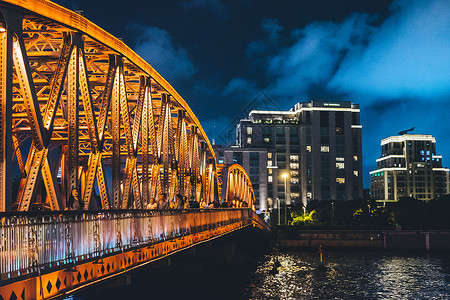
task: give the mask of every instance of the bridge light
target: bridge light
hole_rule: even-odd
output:
[[[0,32],[6,32],[6,27],[4,22],[0,22]]]

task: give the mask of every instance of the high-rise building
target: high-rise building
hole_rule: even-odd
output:
[[[248,119],[241,120],[237,127],[237,145],[243,153],[264,148],[267,152],[266,163],[266,172],[260,172],[258,176],[267,176],[267,197],[268,207],[277,207],[279,202],[282,207],[286,202],[289,206],[292,201],[306,205],[308,200],[316,199],[321,200],[348,200],[362,197],[361,130],[359,115],[360,111],[359,106],[348,101],[315,101],[298,103],[290,111],[251,111]]]
[[[377,170],[370,172],[371,180],[371,195],[375,200],[384,202],[391,201],[397,201],[402,197],[413,197],[419,200],[427,201],[449,192],[449,168],[442,168],[442,156],[436,154],[436,139],[431,135],[407,134],[397,136],[391,136],[381,141],[381,156],[377,161]]]

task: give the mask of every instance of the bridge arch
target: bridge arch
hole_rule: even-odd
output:
[[[226,194],[222,197],[230,204],[234,202],[232,201],[236,201],[240,204],[237,206],[242,206],[242,205],[254,208],[255,198],[254,192],[251,181],[248,175],[245,170],[240,164],[234,164],[223,170],[226,172],[226,176],[223,177],[223,183],[227,186],[222,192]]]
[[[67,207],[72,191],[78,190],[80,203],[84,209],[145,208],[149,201],[164,192],[171,199],[178,193],[188,197],[203,198],[208,204],[218,197],[218,182],[214,151],[199,121],[184,99],[152,66],[141,58],[123,42],[105,31],[81,15],[49,1],[29,0],[31,1],[5,0],[0,3],[0,11],[3,17],[0,21],[0,51],[2,94],[0,129],[2,146],[0,150],[0,211],[28,211],[39,207],[52,210],[61,210]],[[17,190],[12,188],[14,176],[18,176]]]

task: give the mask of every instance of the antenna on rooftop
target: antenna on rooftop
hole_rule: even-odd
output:
[[[414,130],[415,128],[416,127],[412,127],[412,128],[405,130],[399,132],[398,135],[403,135],[408,133],[409,132]]]

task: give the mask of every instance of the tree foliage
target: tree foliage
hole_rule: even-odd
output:
[[[295,226],[300,226],[322,228],[345,229],[392,229],[399,226],[404,229],[450,229],[450,195],[444,195],[437,199],[432,200],[428,202],[421,201],[414,198],[401,198],[398,202],[392,203],[387,203],[384,207],[372,200],[366,200],[360,199],[345,201],[323,201],[313,200],[309,201],[303,216],[303,207],[294,207],[291,213],[292,220],[291,224]]]

